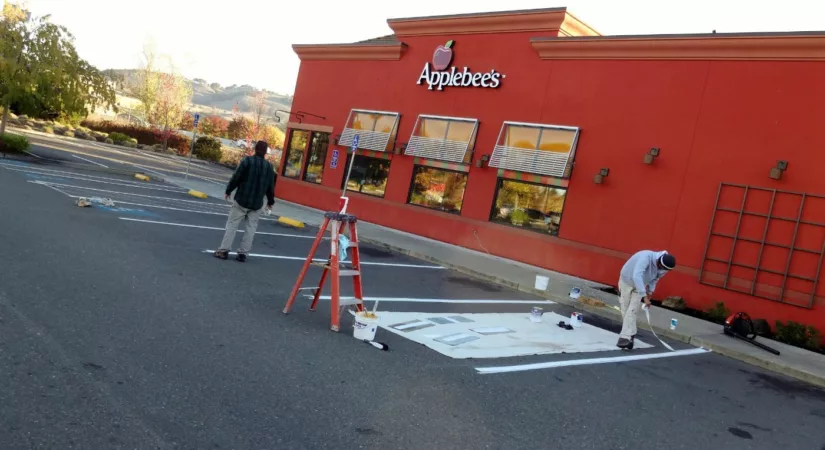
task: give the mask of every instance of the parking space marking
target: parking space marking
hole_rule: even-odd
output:
[[[63,178],[87,182],[108,184],[152,190],[185,194],[188,190],[172,187],[152,187],[158,185],[148,185],[145,183],[135,183],[123,180],[110,179],[95,177],[91,177],[80,174],[77,176],[63,175],[55,173],[44,172],[35,170],[6,168],[8,170],[31,175],[35,177],[56,178]],[[45,181],[49,183],[58,183],[55,181]],[[74,187],[82,188],[79,185]]]
[[[599,358],[582,359],[519,365],[494,367],[475,367],[476,371],[481,374],[507,373],[543,369],[587,365],[616,363],[654,359],[704,354],[710,351],[702,348],[693,348],[695,349],[679,350],[673,352],[646,354]]]
[[[361,265],[395,267],[429,269],[439,269],[443,271],[444,267],[432,265],[418,265],[412,264],[390,263],[369,262],[361,261]],[[278,255],[260,254],[250,253],[248,256],[252,257],[274,259],[305,261],[307,257],[298,257]],[[313,261],[318,262],[326,262],[326,259],[314,258]],[[203,251],[203,253],[213,253],[216,251],[208,249]],[[230,255],[236,255],[236,252],[230,252]],[[342,261],[342,263],[352,263],[349,261]]]
[[[72,154],[72,156],[83,161],[93,164],[97,165],[104,168],[108,168],[109,167],[100,163],[95,162],[85,158]]]
[[[186,192],[177,188],[169,188],[153,187],[153,185],[142,185],[135,183],[120,181],[116,182],[106,181],[87,180],[82,178],[72,177],[67,176],[49,175],[51,176],[63,178],[73,178],[80,181],[85,181],[109,184],[119,186],[141,189],[182,194]],[[120,194],[154,198],[170,198],[168,197],[156,197],[145,195],[108,190],[104,189],[94,188],[86,186],[80,186],[50,181],[45,181],[48,183],[66,187],[92,190]],[[14,171],[22,172],[26,173],[26,170],[8,169]],[[198,201],[182,200],[183,201],[197,202]],[[38,174],[41,175],[46,176],[49,174]],[[200,202],[203,203],[211,203],[209,202]]]
[[[170,200],[177,202],[191,203],[194,204],[216,206],[229,208],[227,207],[231,206],[227,203],[219,203],[202,201],[181,199],[169,197],[154,196],[142,194],[138,194],[94,188],[83,186],[79,186],[59,183],[39,181],[28,181],[37,184],[48,184],[65,188],[74,188],[93,191],[124,195],[140,197],[153,199]],[[157,190],[161,190],[178,193],[183,193],[179,191],[173,191],[165,189],[155,189]],[[135,186],[123,185],[129,187],[133,187]]]
[[[517,313],[443,313],[378,311],[378,325],[389,332],[425,346],[437,352],[454,359],[503,358],[551,354],[621,351],[616,345],[618,334],[586,323],[569,330],[556,325],[560,322],[566,322],[568,318],[553,312],[544,313],[543,322],[532,322],[529,311]],[[637,338],[635,344],[636,349],[654,348],[649,344]],[[442,319],[462,319],[448,321]]]
[[[548,300],[519,300],[497,299],[450,299],[428,298],[383,297],[364,297],[364,301],[392,302],[411,303],[436,303],[459,304],[555,304],[555,302]],[[443,323],[460,323],[461,321],[445,317]],[[322,300],[330,300],[330,296],[323,295],[319,297]],[[350,299],[353,297],[341,297],[344,299]],[[312,295],[305,295],[309,298],[312,298]]]
[[[82,173],[42,168],[29,165],[30,164],[6,163],[0,163],[0,165],[8,170],[47,174],[62,178],[75,178],[87,181],[115,182],[128,183],[137,186],[145,186],[146,182],[133,182],[115,178],[95,176]],[[182,192],[187,192],[189,189],[177,188],[173,186],[169,186],[170,189],[178,189]]]
[[[193,228],[220,231],[225,231],[225,228],[221,227],[214,227],[197,225],[177,223],[157,221],[145,220],[121,217],[118,219],[127,221],[171,226]],[[310,239],[314,239],[316,236],[311,236],[291,234],[282,233],[262,232],[259,231],[255,234],[266,235]],[[240,230],[237,232],[242,233],[246,230]],[[327,236],[323,239],[329,239]]]

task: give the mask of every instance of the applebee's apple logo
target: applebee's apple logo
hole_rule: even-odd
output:
[[[452,62],[454,54],[453,49],[454,41],[450,40],[444,45],[439,45],[433,53],[432,64],[426,63],[417,82],[420,85],[426,82],[429,90],[435,89],[441,91],[447,86],[458,87],[469,87],[498,88],[505,75],[500,73],[493,69],[486,73],[474,73],[466,66],[460,71],[455,66],[446,71]]]
[[[453,57],[452,45],[454,44],[454,40],[450,40],[444,45],[439,45],[436,49],[433,55],[432,64],[434,69],[438,71],[444,70],[449,66],[452,61]]]

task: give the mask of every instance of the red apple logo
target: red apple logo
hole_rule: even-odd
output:
[[[453,52],[451,48],[455,41],[451,40],[444,45],[439,45],[434,52],[433,57],[432,63],[435,70],[440,71],[444,70],[449,66],[452,61],[453,56]]]

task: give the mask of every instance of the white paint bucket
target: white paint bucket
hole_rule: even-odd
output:
[[[570,291],[569,296],[572,299],[576,300],[580,297],[581,293],[581,288],[577,287],[573,287]]]
[[[548,288],[549,282],[549,277],[540,275],[536,275],[535,282],[535,289],[537,290],[544,291]]]
[[[354,315],[353,332],[353,337],[359,340],[365,340],[370,341],[374,340],[378,326],[378,317],[366,317],[364,312],[359,312]]]
[[[537,307],[533,307],[531,310],[530,316],[530,320],[535,323],[539,323],[542,322],[543,308]]]
[[[581,327],[583,323],[583,318],[582,314],[577,312],[573,312],[571,315],[569,324],[575,328]]]

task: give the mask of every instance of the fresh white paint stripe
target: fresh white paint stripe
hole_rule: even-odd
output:
[[[161,188],[154,185],[147,186],[146,184],[134,183],[127,181],[108,178],[96,177],[92,177],[78,174],[70,175],[66,175],[50,172],[60,172],[56,171],[45,172],[38,169],[28,169],[8,168],[7,166],[7,170],[18,172],[57,178],[64,178],[92,182],[130,187],[142,189],[168,192],[185,193],[189,191],[181,188]],[[44,181],[48,183],[54,182]]]
[[[162,206],[145,204],[132,202],[122,201],[117,201],[116,204],[120,204],[153,208],[172,210],[183,212],[223,216],[225,217],[227,213],[222,213],[203,211],[186,209]],[[81,198],[81,196],[73,195],[67,193],[47,183],[34,183],[52,188],[66,195],[71,198]],[[263,219],[263,218],[259,220],[275,221],[270,219]]]
[[[24,150],[24,153],[29,154],[31,156],[33,156],[38,159],[43,159],[42,157],[33,153]]]
[[[445,269],[441,266],[425,265],[401,264],[390,263],[368,262],[361,261],[361,265],[379,266],[412,268],[433,269]],[[307,257],[299,257],[276,255],[258,254],[250,253],[249,256],[253,257],[264,258],[290,260],[296,260],[305,261]],[[313,261],[318,262],[326,262],[326,259],[315,258]],[[202,252],[206,253],[213,253],[216,251],[207,249]],[[231,252],[231,256],[237,253]],[[348,261],[342,261],[345,263],[351,263]],[[367,301],[367,298],[363,299]]]
[[[491,367],[476,367],[477,372],[481,374],[504,373],[516,372],[541,369],[587,365],[616,363],[654,359],[694,355],[707,353],[709,351],[701,348],[693,348],[695,349],[682,350],[664,353],[634,355],[618,357],[598,358],[570,360],[509,366]]]
[[[88,180],[96,180],[120,182],[125,182],[124,180],[120,179],[96,176],[74,172],[50,169],[32,166],[28,164],[22,164],[0,163],[0,165],[10,170],[47,174],[54,174],[54,176],[66,178],[77,177]],[[133,183],[137,185],[146,185],[142,182],[140,183]],[[187,189],[180,188],[184,193]]]
[[[59,183],[39,181],[29,181],[40,184],[48,184],[68,188],[75,188],[87,190],[132,196],[155,199],[168,200],[176,202],[192,203],[194,204],[215,206],[226,207],[230,207],[229,203],[218,203],[192,200],[188,200],[169,197],[151,196],[150,195],[138,194],[94,188],[83,186],[71,185]],[[172,192],[181,193],[178,191],[170,191]],[[163,189],[155,189],[159,191]]]
[[[118,219],[127,221],[162,225],[182,227],[202,229],[221,231],[225,231],[225,228],[219,227],[202,226],[198,225],[187,224],[167,222],[147,220],[122,217]],[[316,236],[311,236],[291,234],[281,233],[261,232],[259,231],[255,234],[288,237],[310,239],[314,239]],[[239,234],[245,231],[243,230],[238,230]]]
[[[425,298],[380,297],[364,297],[364,301],[394,302],[413,303],[436,303],[459,304],[554,304],[555,302],[547,300],[518,300],[496,299],[447,299]],[[320,300],[330,300],[330,296],[320,296]],[[459,323],[458,321],[450,320],[454,323]]]
[[[50,188],[54,190],[70,197],[73,197],[64,191],[60,190],[60,189],[53,186],[45,185],[43,185]]]
[[[72,156],[83,161],[100,166],[101,167],[108,168],[108,166],[102,164],[85,158],[72,154]]]

